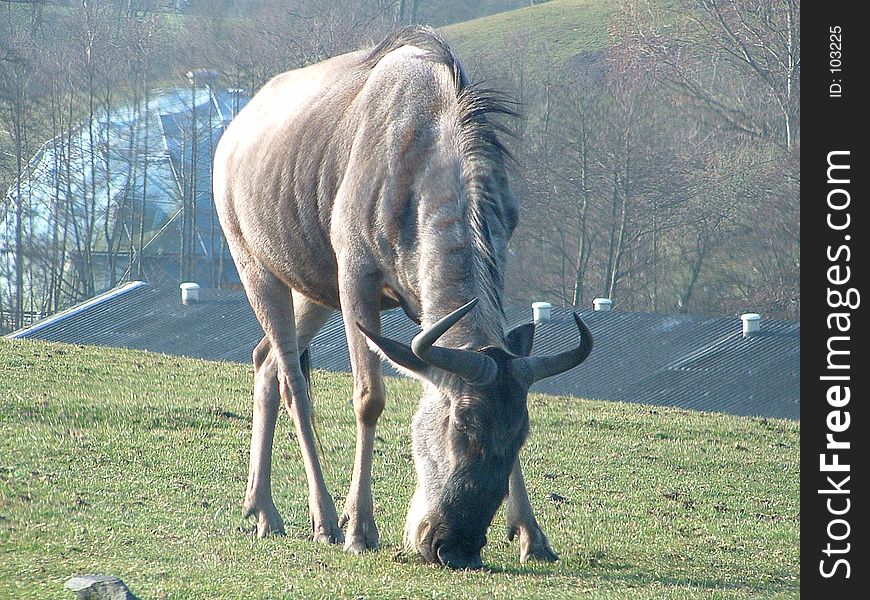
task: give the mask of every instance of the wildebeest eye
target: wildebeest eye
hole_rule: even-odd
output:
[[[469,418],[473,418],[471,411],[471,406],[474,399],[464,396],[457,399],[453,405],[450,420],[456,430],[464,433],[467,429],[469,422]]]

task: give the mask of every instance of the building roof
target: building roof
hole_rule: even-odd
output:
[[[800,353],[800,322],[763,320],[759,332],[743,337],[741,319],[586,310],[579,312],[596,339],[591,357],[578,368],[537,383],[532,390],[551,394],[659,405],[751,416],[800,419],[799,363]],[[155,287],[139,282],[132,282],[8,336],[84,344],[131,348],[206,359],[247,363],[263,334],[242,290],[201,289],[200,302],[187,306],[181,304],[179,290],[174,287]],[[313,340],[311,350],[314,367],[337,371],[351,371],[342,320],[336,312]],[[570,309],[553,308],[551,321],[538,326],[533,354],[550,354],[570,347],[578,340]],[[382,313],[382,331],[388,336],[408,343],[419,328],[398,309]],[[510,304],[505,310],[510,327],[531,320],[530,308]],[[398,374],[388,365],[384,366],[386,374]]]

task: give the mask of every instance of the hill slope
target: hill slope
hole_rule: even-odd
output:
[[[466,21],[511,10],[533,4],[528,0],[442,0],[438,2],[428,2],[418,3],[417,17],[419,22],[432,24],[438,26]],[[539,4],[550,0],[536,0],[535,4]]]
[[[289,533],[283,539],[253,540],[239,510],[246,479],[252,375],[248,367],[130,351],[0,340],[0,597],[69,597],[61,585],[68,576],[91,572],[115,573],[140,597],[418,597],[571,598],[581,593],[602,598],[742,598],[799,593],[799,424],[541,396],[531,398],[532,435],[523,453],[531,499],[561,561],[552,565],[518,565],[518,547],[505,541],[503,514],[495,520],[483,556],[489,571],[455,572],[418,564],[399,552],[404,513],[413,488],[409,425],[420,387],[409,380],[389,380],[388,408],[380,423],[374,470],[375,513],[381,530],[383,550],[359,557],[309,543],[303,472],[286,416],[280,418],[275,453],[274,493]],[[353,415],[347,404],[351,383],[347,375],[315,373],[316,405],[327,480],[338,503],[348,488],[353,448]]]
[[[608,21],[618,7],[612,0],[552,0],[545,3],[521,8],[444,27],[441,31],[445,37],[458,52],[460,56],[487,56],[507,48],[517,48],[520,44],[530,51],[544,49],[548,56],[540,58],[542,63],[551,61],[556,64],[570,57],[585,51],[602,50],[610,44]]]

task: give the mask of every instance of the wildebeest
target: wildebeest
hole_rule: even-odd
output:
[[[214,190],[221,224],[249,299],[266,335],[253,352],[255,375],[253,430],[245,511],[256,518],[258,535],[283,532],[284,524],[273,502],[270,484],[272,446],[277,415],[282,397],[294,422],[308,480],[310,522],[315,540],[344,544],[347,551],[358,552],[379,546],[371,489],[372,456],[376,423],[386,404],[379,354],[423,382],[424,392],[412,429],[417,483],[406,522],[405,542],[428,561],[455,567],[478,567],[487,529],[506,496],[509,536],[520,535],[522,559],[557,560],[531,509],[517,455],[528,432],[527,393],[533,382],[577,366],[591,351],[591,334],[578,317],[579,342],[576,348],[554,356],[530,357],[534,329],[531,323],[506,333],[502,297],[506,246],[518,220],[518,207],[507,178],[507,155],[491,115],[513,112],[501,95],[470,84],[452,51],[431,28],[409,27],[392,34],[374,48],[353,52],[277,76],[264,86],[230,124],[215,151]],[[342,311],[353,372],[353,404],[357,426],[355,461],[349,493],[340,519],[322,476],[311,423],[311,405],[299,357],[335,308]],[[380,336],[380,310],[401,305],[423,328],[410,346]]]

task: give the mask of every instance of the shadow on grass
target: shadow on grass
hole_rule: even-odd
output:
[[[771,577],[770,583],[763,584],[742,582],[712,577],[685,577],[658,575],[635,571],[635,566],[628,564],[617,564],[606,566],[581,566],[574,568],[566,568],[558,562],[553,565],[542,563],[535,563],[529,566],[486,565],[480,572],[525,577],[566,577],[586,581],[593,585],[597,581],[623,585],[627,587],[637,587],[658,584],[665,587],[678,588],[692,588],[700,590],[723,590],[744,591],[756,594],[766,594],[799,591],[798,582],[787,582],[787,574]]]
[[[678,588],[690,588],[714,591],[725,590],[744,591],[756,594],[768,594],[792,591],[798,592],[797,581],[792,586],[781,577],[772,578],[770,583],[750,583],[731,580],[718,579],[711,577],[689,577],[657,576],[646,573],[627,574],[607,573],[598,573],[598,578],[610,582],[616,582],[639,586],[657,583],[663,586]]]
[[[671,576],[664,574],[659,575],[641,571],[633,564],[608,561],[604,563],[602,555],[596,554],[576,564],[566,563],[561,561],[556,563],[534,562],[514,565],[504,564],[486,564],[476,572],[482,575],[506,575],[515,577],[544,578],[562,577],[590,582],[590,586],[599,587],[596,582],[620,585],[628,588],[655,585],[672,588],[687,588],[714,591],[742,591],[754,594],[763,594],[799,592],[798,580],[789,581],[789,573],[772,574],[769,583],[750,583],[713,577]],[[434,569],[448,569],[435,565],[428,565],[416,553],[397,547],[389,547],[388,551],[391,555],[392,562],[402,565],[427,565]]]

